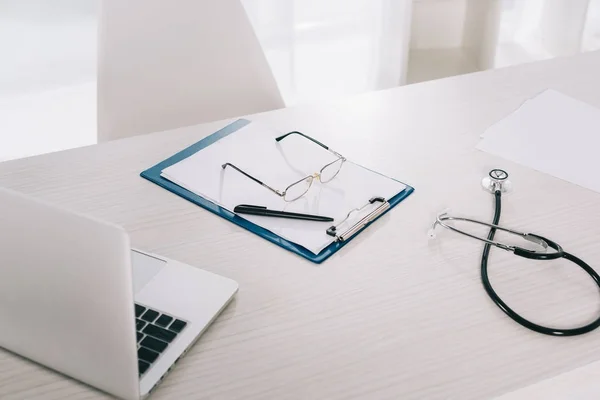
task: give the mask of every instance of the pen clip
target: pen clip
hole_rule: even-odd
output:
[[[243,210],[251,209],[258,210],[267,210],[267,207],[263,206],[251,205],[243,204],[241,204],[234,207],[234,212],[239,212]]]

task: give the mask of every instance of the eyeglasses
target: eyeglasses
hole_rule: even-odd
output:
[[[293,131],[278,137],[275,140],[279,142],[289,136],[295,134],[299,135],[309,140],[322,147],[337,157],[337,159],[323,166],[320,171],[307,176],[291,184],[283,191],[275,189],[249,174],[231,163],[226,163],[222,165],[223,169],[230,167],[234,169],[250,179],[268,189],[282,198],[287,202],[291,202],[301,197],[307,193],[316,178],[322,183],[326,183],[331,181],[337,176],[346,160],[342,155],[334,151],[322,143],[298,131]]]

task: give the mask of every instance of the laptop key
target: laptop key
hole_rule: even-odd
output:
[[[144,334],[140,332],[136,332],[137,336],[137,342],[139,342],[143,339],[144,335]]]
[[[143,330],[143,334],[144,333],[158,339],[165,341],[169,343],[173,341],[173,339],[178,335],[175,333],[167,330],[152,324],[148,324]]]
[[[138,364],[139,374],[141,375],[145,373],[146,371],[150,366],[150,364],[142,360],[138,360]]]
[[[135,315],[136,317],[140,317],[146,309],[146,308],[138,304],[135,304]]]
[[[169,327],[169,329],[175,332],[179,333],[184,329],[187,324],[186,322],[176,319]]]
[[[138,319],[136,321],[136,330],[139,331],[146,325],[146,322]]]
[[[165,342],[154,338],[149,336],[147,336],[141,341],[140,345],[160,353],[163,352],[168,345],[169,344]]]
[[[142,315],[141,319],[146,321],[149,322],[153,322],[159,315],[160,314],[156,311],[149,309]]]
[[[171,322],[173,319],[173,317],[163,314],[155,321],[155,324],[166,328]]]
[[[156,352],[151,350],[144,347],[140,347],[138,350],[138,358],[149,363],[153,363],[158,357],[159,353]]]

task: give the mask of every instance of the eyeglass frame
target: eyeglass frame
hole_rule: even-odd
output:
[[[348,160],[339,153],[331,149],[327,146],[315,139],[298,131],[291,131],[274,139],[278,142],[293,134],[297,134],[315,143],[336,156],[337,159],[327,164],[320,169],[320,171],[309,175],[287,186],[285,190],[282,191],[274,188],[266,184],[233,164],[228,162],[221,165],[223,170],[229,166],[253,181],[261,185],[281,197],[287,202],[292,202],[304,196],[310,189],[315,178],[319,179],[320,183],[327,183],[334,179],[339,173],[344,163]],[[290,200],[286,200],[285,195],[290,188],[300,183],[308,178],[312,179],[305,192],[299,196]],[[334,176],[330,179],[324,182],[321,179],[322,172],[328,167],[334,164],[341,160],[341,164],[340,167]]]

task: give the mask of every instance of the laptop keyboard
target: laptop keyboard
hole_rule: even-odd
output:
[[[139,304],[135,304],[136,325],[138,349],[138,360],[139,376],[141,377],[159,357],[159,355],[167,349],[169,345],[186,326],[186,322],[168,315]]]

